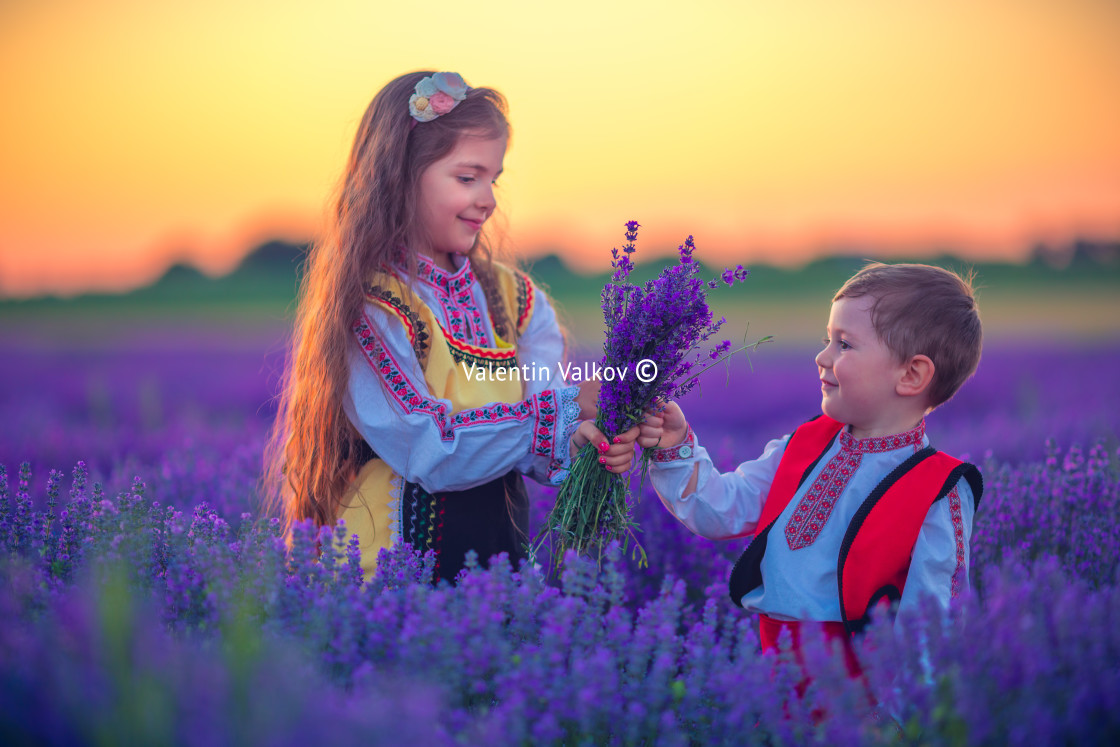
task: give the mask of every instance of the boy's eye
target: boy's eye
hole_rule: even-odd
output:
[[[847,350],[851,348],[851,347],[846,341],[840,340],[839,343],[839,347],[843,350]]]
[[[475,182],[475,177],[468,175],[458,176],[459,181],[464,184],[469,184]]]

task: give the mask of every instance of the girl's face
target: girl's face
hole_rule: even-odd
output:
[[[483,223],[490,217],[496,206],[494,187],[498,176],[502,173],[507,141],[506,137],[486,138],[464,134],[449,153],[426,168],[420,176],[418,210],[422,238],[426,240],[426,250],[438,264],[450,263],[451,255],[468,253],[473,247]]]

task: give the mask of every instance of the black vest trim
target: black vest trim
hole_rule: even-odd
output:
[[[970,463],[963,462],[953,469],[936,496],[935,501],[944,498],[958,482],[962,477],[967,480],[972,493],[974,510],[978,509],[979,503],[984,491],[984,484],[982,475],[976,466]]]
[[[838,586],[844,623],[850,633],[861,633],[870,622],[870,612],[884,596],[892,603],[892,614],[901,598],[901,591],[892,584],[882,587],[872,596],[862,617],[857,620],[849,620],[843,610],[843,601],[842,569],[856,532],[851,530],[858,518],[860,527],[873,506],[865,501],[849,529],[850,534],[846,534],[838,566]],[[933,504],[947,495],[963,476],[968,481],[974,497],[974,507],[978,507],[979,501],[983,491],[983,478],[978,469],[970,463],[962,463],[952,470],[935,497]],[[927,450],[936,453],[930,446],[927,449],[917,453],[906,462],[912,462],[902,473],[896,474],[898,468],[880,483],[867,501],[874,497],[876,503],[896,481],[907,471],[932,454],[928,454],[915,460]],[[890,484],[883,484],[890,480]],[[867,505],[867,511],[863,510]],[[899,466],[904,467],[907,463]]]
[[[870,512],[887,491],[905,474],[921,462],[937,453],[933,446],[928,446],[914,454],[895,468],[877,485],[863,502],[850,522],[841,545],[837,569],[837,578],[842,620],[850,633],[853,629],[853,622],[848,618],[843,602],[843,572],[847,557],[857,534]]]
[[[868,604],[867,611],[859,620],[848,622],[844,622],[849,633],[861,633],[871,621],[870,616],[870,611],[875,608],[879,601],[884,598],[890,600],[892,613],[901,599],[901,593],[899,589],[891,583],[874,592]]]

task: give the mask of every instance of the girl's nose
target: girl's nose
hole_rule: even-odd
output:
[[[478,206],[489,211],[494,209],[496,206],[496,198],[494,192],[494,184],[487,184],[484,190],[481,191],[477,201]]]

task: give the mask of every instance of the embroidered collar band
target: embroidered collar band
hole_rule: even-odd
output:
[[[840,433],[840,443],[842,449],[861,453],[879,453],[893,450],[909,446],[920,446],[925,435],[924,419],[916,427],[904,433],[881,437],[871,437],[863,439],[855,439],[845,427]]]
[[[463,265],[453,272],[449,272],[435,264],[432,259],[422,254],[417,254],[417,278],[426,283],[447,294],[458,294],[466,291],[475,283],[475,277],[468,257],[462,256]]]

